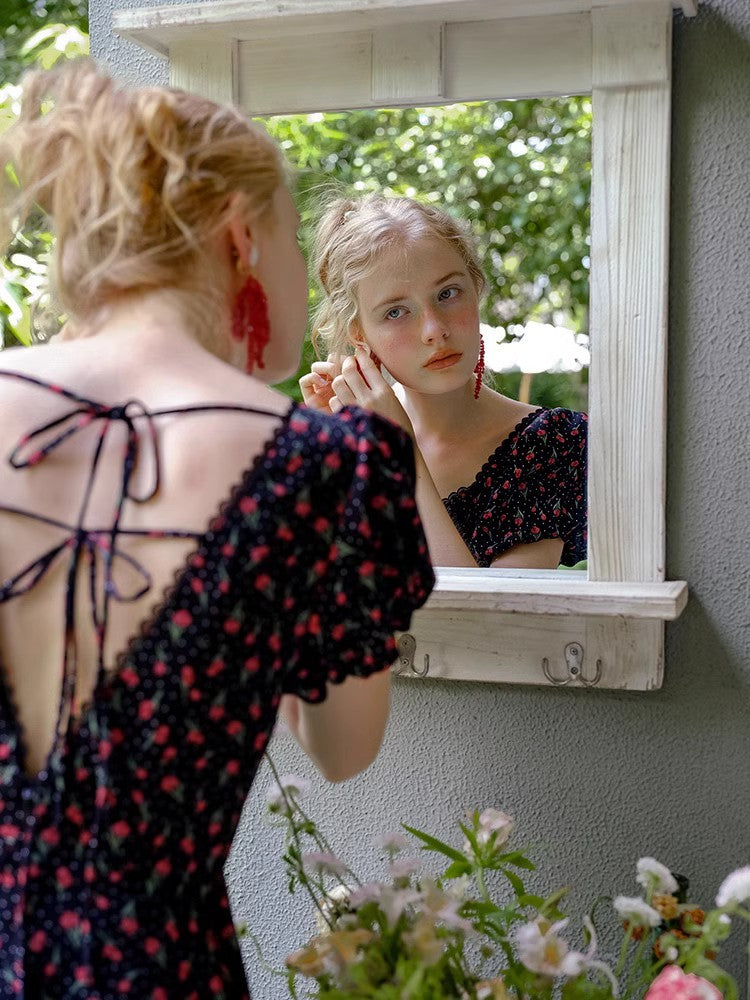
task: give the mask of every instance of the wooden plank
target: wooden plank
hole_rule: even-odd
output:
[[[236,104],[238,100],[238,70],[237,43],[230,39],[208,39],[198,46],[188,41],[179,41],[172,46],[170,62],[170,85],[204,96],[220,103]]]
[[[445,94],[448,101],[528,97],[570,93],[585,93],[591,91],[591,31],[589,14],[574,14],[554,15],[543,19],[528,17],[448,24],[445,30]]]
[[[422,680],[439,679],[550,686],[576,688],[650,691],[660,687],[663,679],[663,623],[655,621],[545,616],[518,616],[484,612],[446,613],[425,608],[415,614],[409,634],[416,640],[414,662],[417,672],[429,667],[425,678],[420,678],[412,669],[396,667],[401,676]],[[565,649],[572,645],[578,645],[583,651],[579,674],[571,675]]]
[[[440,567],[437,573],[437,585],[427,604],[431,610],[482,610],[529,615],[561,615],[619,617],[665,620],[673,620],[681,614],[687,602],[688,588],[684,581],[655,582],[651,583],[597,582],[586,579],[585,574],[561,572],[542,578],[519,576],[496,576],[493,570],[469,570],[461,573]]]
[[[355,32],[345,34],[279,39],[239,43],[240,80],[240,105],[248,114],[284,114],[369,106],[371,102],[372,74],[372,38],[370,32]]]
[[[637,87],[593,87],[591,302],[590,329],[591,333],[589,475],[589,579],[600,581],[659,581],[664,579],[665,533],[666,367],[669,192],[670,88],[669,81]],[[623,61],[633,40],[629,33],[617,34],[622,20],[600,13],[595,20],[594,59],[601,64],[601,52],[617,53],[616,60]],[[669,48],[668,30],[660,33],[662,47]]]
[[[274,0],[205,0],[201,2],[116,10],[113,16],[113,30],[117,33],[159,53],[168,54],[173,42],[181,37],[207,38],[212,32],[238,39],[256,40],[286,35],[324,33],[369,29],[418,22],[448,22],[527,17],[544,18],[560,14],[589,12],[594,8],[618,7],[625,9],[644,5],[644,0]],[[680,7],[688,15],[695,12],[695,0],[672,0],[673,6]],[[662,6],[665,0],[647,0],[646,6]]]
[[[622,7],[609,10],[596,9],[591,13],[592,29],[597,42],[593,53],[592,83],[595,88],[616,87],[669,82],[671,65],[671,7],[668,0],[664,0],[661,7],[645,2],[633,7]]]
[[[375,29],[372,35],[372,88],[371,99],[374,106],[380,107],[406,103],[435,103],[443,97],[443,28],[440,23],[403,25]]]

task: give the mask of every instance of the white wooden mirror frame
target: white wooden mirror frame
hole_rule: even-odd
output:
[[[688,596],[685,582],[665,582],[665,479],[668,229],[672,6],[694,15],[696,0],[455,0],[210,0],[164,7],[119,10],[114,17],[114,31],[169,59],[171,84],[236,104],[249,114],[262,115],[351,108],[443,104],[466,100],[592,93],[594,116],[592,164],[590,440],[588,573],[439,570],[436,592],[412,623],[417,655],[405,648],[404,672],[439,678],[648,690],[662,683],[664,622],[679,616]]]

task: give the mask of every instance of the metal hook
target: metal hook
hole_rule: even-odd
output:
[[[576,642],[571,642],[564,648],[564,654],[569,676],[562,678],[555,677],[551,672],[548,658],[543,658],[542,663],[543,672],[548,681],[555,686],[565,686],[577,679],[581,685],[588,688],[596,686],[601,678],[602,666],[601,658],[596,660],[596,670],[593,678],[586,678],[583,672],[583,663],[584,653],[583,646]]]
[[[401,675],[408,669],[417,676],[423,677],[428,674],[430,661],[429,654],[424,654],[424,665],[422,669],[418,668],[415,663],[416,645],[416,639],[411,633],[403,633],[397,640],[397,648],[399,655],[399,661],[394,673]]]

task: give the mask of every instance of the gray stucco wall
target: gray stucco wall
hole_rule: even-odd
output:
[[[692,877],[695,898],[710,901],[723,875],[750,860],[750,536],[747,511],[750,486],[750,5],[747,0],[708,0],[696,19],[675,22],[668,484],[668,576],[690,581],[692,596],[686,613],[668,629],[666,682],[662,692],[645,695],[513,688],[475,684],[400,682],[395,685],[393,710],[383,752],[367,773],[341,787],[316,782],[309,810],[322,819],[337,851],[347,859],[363,857],[361,872],[368,877],[379,871],[374,839],[404,821],[452,837],[455,821],[468,808],[493,805],[516,815],[520,842],[534,841],[542,867],[540,886],[570,885],[574,913],[599,893],[634,892],[634,860],[647,853]],[[287,897],[279,856],[280,839],[260,820],[267,775],[263,772],[248,803],[228,869],[235,913],[256,931],[270,960],[277,963],[302,941],[310,925],[303,899]],[[92,49],[120,74],[137,81],[165,82],[164,65],[114,38],[109,27],[112,8],[124,0],[91,0]],[[248,949],[248,972],[256,1000],[281,999],[284,987],[262,971]],[[272,750],[281,769],[312,776],[312,770],[287,737],[279,737]],[[743,997],[747,988],[744,939],[727,956]]]

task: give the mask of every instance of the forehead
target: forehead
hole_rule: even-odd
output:
[[[360,300],[386,299],[390,293],[400,295],[425,286],[431,286],[450,273],[467,271],[466,265],[457,248],[448,241],[432,235],[423,235],[404,238],[385,248],[379,253],[371,270],[360,282],[358,291]]]

